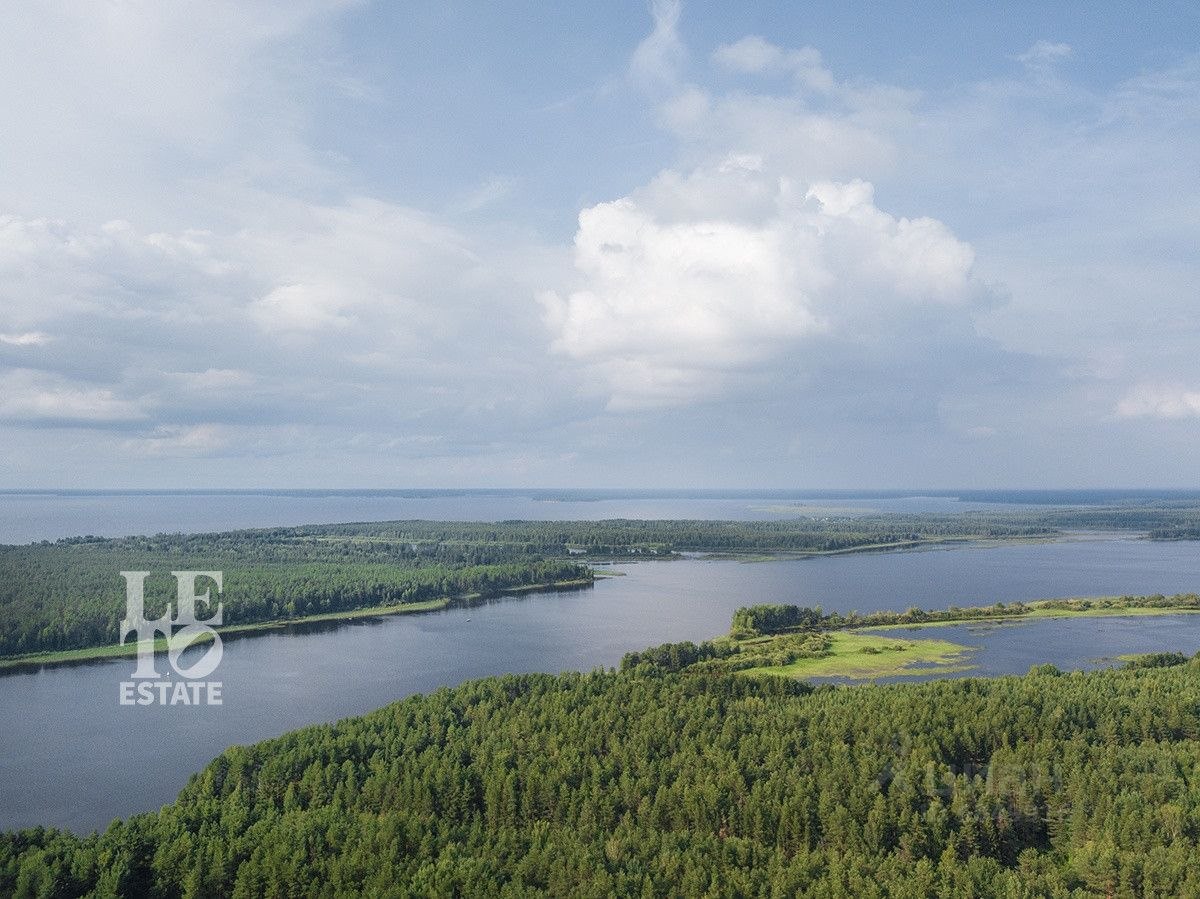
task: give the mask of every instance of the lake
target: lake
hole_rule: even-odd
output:
[[[613,518],[763,520],[808,516],[857,515],[879,512],[959,512],[975,509],[1021,508],[1019,495],[985,495],[983,500],[944,491],[919,494],[890,491],[679,491],[512,489],[508,490],[170,491],[0,491],[0,543],[16,544],[83,535],[114,537],[160,533],[222,531],[234,529],[292,526],[326,522],[362,522],[417,519],[470,521],[529,520],[592,520]],[[1082,491],[1049,498],[1081,502],[1094,498],[1092,493]]]
[[[229,744],[254,742],[304,725],[366,712],[411,694],[505,672],[584,670],[617,665],[623,653],[668,641],[701,640],[726,632],[734,608],[760,602],[791,602],[841,611],[984,604],[1062,596],[1200,591],[1200,542],[1163,543],[1111,536],[1044,543],[857,555],[755,563],[694,559],[608,566],[624,576],[601,579],[591,589],[535,594],[435,613],[371,619],[333,626],[300,626],[227,641],[218,676],[224,685],[224,706],[121,707],[117,685],[133,672],[132,658],[0,675],[0,829],[45,823],[84,831],[105,826],[112,818],[155,808],[171,800],[189,777]],[[1119,653],[1157,649],[1193,652],[1200,648],[1200,615],[1179,617],[1049,621],[988,630],[940,630],[938,635],[981,647],[976,659],[985,673],[1024,673],[1033,662],[1052,661],[1063,667],[1092,667]]]

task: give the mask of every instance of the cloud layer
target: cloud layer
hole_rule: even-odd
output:
[[[902,77],[881,79],[768,35],[685,28],[694,11],[670,0],[651,2],[645,29],[607,53],[604,76],[549,104],[504,82],[468,106],[464,90],[537,63],[554,34],[511,48],[511,70],[472,56],[507,46],[495,36],[420,70],[381,3],[308,0],[302,3],[28,4],[0,14],[0,108],[11,127],[0,141],[0,485],[231,484],[746,484],[1174,482],[1193,476],[1186,456],[1200,415],[1195,376],[1200,117],[1200,60],[1187,56],[1099,83],[1081,78],[1087,50],[1057,33],[999,53],[994,77],[914,88]],[[439,128],[452,137],[470,178],[411,170],[437,148],[418,143]],[[546,84],[570,81],[570,71],[547,64]],[[377,27],[388,52],[370,53]]]

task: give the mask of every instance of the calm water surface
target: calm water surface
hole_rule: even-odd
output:
[[[112,537],[160,533],[217,531],[246,528],[294,526],[322,522],[361,522],[414,519],[483,521],[514,520],[593,520],[609,518],[767,520],[800,516],[851,515],[878,512],[959,512],[977,508],[1000,509],[1019,507],[1005,502],[964,501],[953,495],[870,495],[847,491],[701,492],[682,492],[506,490],[488,491],[357,491],[69,492],[30,492],[0,491],[0,543],[16,544],[84,535]]]
[[[134,663],[128,659],[0,676],[0,829],[43,823],[87,831],[115,818],[169,803],[189,777],[229,744],[253,742],[304,725],[362,713],[408,695],[504,672],[583,670],[616,665],[625,652],[668,641],[701,640],[726,631],[735,607],[758,602],[794,602],[843,611],[978,604],[1061,596],[1200,590],[1200,543],[1165,543],[1111,538],[1053,543],[860,555],[762,563],[692,560],[612,566],[624,576],[600,580],[592,590],[539,594],[437,613],[383,618],[329,628],[294,628],[226,642],[219,676],[224,685],[223,707],[120,707],[117,684],[129,679]],[[1063,667],[1092,667],[1121,652],[1161,649],[1194,652],[1200,645],[1199,616],[1047,622],[991,630],[940,631],[949,639],[983,647],[975,658],[984,673],[1025,672],[1033,662],[1052,661]]]
[[[1120,664],[1118,656],[1129,653],[1144,653],[1168,650],[1192,655],[1200,650],[1200,615],[1184,613],[1176,615],[1054,619],[1006,623],[980,623],[939,627],[935,629],[905,628],[879,632],[883,635],[909,638],[934,637],[963,645],[970,649],[965,662],[973,666],[970,675],[989,676],[1026,673],[1031,666],[1051,661],[1063,670],[1088,669]]]

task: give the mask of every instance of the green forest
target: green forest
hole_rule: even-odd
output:
[[[1004,603],[998,602],[988,606],[959,607],[954,605],[937,611],[911,607],[901,612],[883,610],[870,612],[825,613],[819,608],[809,608],[792,605],[762,604],[738,609],[733,616],[730,635],[744,637],[761,636],[815,628],[825,630],[869,627],[914,626],[987,620],[1012,620],[1060,615],[1092,615],[1155,612],[1200,612],[1200,594],[1184,593],[1167,596],[1163,594],[1067,598]]]
[[[407,541],[311,538],[285,539],[266,532],[248,531],[224,534],[115,539],[78,539],[26,546],[0,547],[0,657],[117,644],[126,604],[122,571],[143,570],[153,572],[146,580],[146,612],[157,618],[174,599],[176,570],[216,570],[224,572],[224,625],[233,626],[386,605],[394,605],[473,594],[489,595],[510,588],[592,578],[589,568],[567,558],[545,558],[524,548],[505,546],[426,545],[415,548]],[[213,610],[198,606],[198,616],[207,618]]]
[[[308,728],[257,745],[230,748],[192,779],[174,804],[84,838],[42,828],[0,835],[0,894],[20,896],[638,896],[991,897],[1094,896],[1174,897],[1200,895],[1200,660],[1167,653],[1126,669],[1065,675],[1044,665],[1024,677],[949,680],[892,686],[816,687],[782,677],[755,678],[677,657],[677,666],[634,660],[618,671],[496,677],[402,701],[365,716]]]
[[[157,616],[174,600],[173,570],[219,570],[224,572],[224,625],[233,626],[471,594],[493,594],[511,588],[592,578],[585,562],[599,558],[670,558],[683,551],[743,552],[832,551],[877,544],[898,544],[970,536],[1025,536],[1045,530],[1034,526],[992,525],[975,521],[907,518],[859,524],[858,520],[762,522],[648,521],[460,523],[418,521],[263,529],[207,534],[117,538],[82,537],[22,546],[0,546],[0,657],[116,644],[125,610],[124,582],[118,572],[137,569],[153,572],[146,582],[148,615]]]
[[[549,554],[578,553],[603,557],[637,557],[689,552],[727,552],[731,553],[780,552],[812,553],[952,539],[1036,537],[1053,536],[1058,530],[1037,520],[982,513],[969,515],[909,514],[868,515],[855,517],[803,517],[772,521],[673,520],[616,519],[592,521],[512,521],[479,523],[421,521],[314,526],[276,531],[279,536],[357,537],[411,541],[415,545],[509,546]]]
[[[81,537],[21,546],[0,546],[0,658],[116,644],[124,611],[123,570],[147,570],[147,613],[159,614],[173,598],[172,570],[222,570],[225,574],[225,624],[235,626],[473,594],[488,594],[540,584],[591,579],[588,562],[616,559],[670,559],[689,552],[736,555],[835,553],[879,548],[896,549],[956,541],[1048,539],[1072,528],[1149,530],[1164,539],[1185,539],[1200,527],[1200,509],[1191,503],[1159,502],[1107,507],[1059,508],[950,514],[869,514],[851,517],[800,517],[774,521],[644,520],[459,522],[407,521],[272,528],[205,534],[115,538]]]

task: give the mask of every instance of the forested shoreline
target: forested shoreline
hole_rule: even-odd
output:
[[[223,570],[225,625],[237,626],[473,594],[491,595],[515,588],[592,578],[586,561],[602,558],[670,558],[684,551],[826,551],[876,544],[960,536],[1017,536],[1040,531],[942,519],[925,520],[922,531],[905,530],[917,522],[905,520],[857,524],[856,520],[763,522],[645,521],[464,523],[419,521],[261,529],[208,534],[117,538],[82,537],[0,548],[0,658],[117,644],[126,603],[120,571],[146,570],[146,611],[153,618],[173,601],[175,583],[169,572],[179,570]]]
[[[670,559],[686,552],[735,555],[801,555],[934,545],[956,541],[1040,539],[1060,537],[1064,528],[1159,528],[1151,534],[1182,540],[1200,525],[1200,513],[1194,503],[1164,502],[1115,507],[972,512],[953,514],[881,514],[760,521],[648,520],[459,522],[407,521],[270,528],[207,534],[117,538],[80,537],[20,546],[0,546],[0,658],[115,645],[124,609],[122,570],[147,570],[147,611],[157,615],[173,598],[172,570],[222,570],[225,574],[225,624],[245,625],[471,594],[492,594],[515,588],[591,578],[587,562],[618,559]]]
[[[436,598],[497,594],[509,589],[568,581],[591,580],[590,568],[566,558],[546,558],[519,548],[425,546],[414,549],[410,543],[348,540],[278,540],[260,532],[235,532],[228,534],[115,539],[80,539],[18,547],[0,547],[0,657],[116,645],[126,606],[125,587],[120,571],[151,571],[145,583],[147,616],[158,617],[174,602],[176,583],[170,572],[182,570],[223,571],[224,625],[231,626],[289,620],[378,606],[422,603]],[[213,610],[199,606],[196,614],[205,619]]]
[[[640,664],[619,672],[495,677],[408,699],[362,717],[305,729],[249,747],[231,747],[191,780],[175,803],[85,838],[41,828],[0,835],[0,894],[20,896],[258,896],[303,895],[607,896],[611,895],[816,896],[1180,896],[1200,893],[1200,771],[1200,661],[1168,657],[1127,670],[1064,675],[1047,665],[1023,677],[955,680],[887,687],[817,688],[781,678],[757,679],[700,667],[671,672]]]
[[[729,635],[706,642],[669,644],[626,655],[618,669],[556,675],[503,675],[406,699],[361,717],[306,728],[255,745],[230,747],[191,779],[174,803],[85,837],[41,827],[0,834],[0,895],[27,897],[122,896],[171,897],[295,895],[306,895],[611,896],[1116,896],[1165,897],[1200,894],[1200,658],[1165,651],[1134,659],[1121,669],[1065,675],[1052,665],[1035,666],[1026,677],[948,680],[891,686],[817,687],[788,675],[797,660],[822,658],[848,628],[1055,613],[1200,609],[1200,597],[1182,594],[844,615],[790,605],[750,605],[734,613]],[[228,558],[263,562],[274,550],[249,551],[236,540]],[[445,565],[449,548],[415,551],[434,571]],[[315,566],[321,550],[306,543],[284,550]],[[187,560],[198,542],[189,538],[173,554]]]
[[[879,610],[867,613],[824,613],[822,609],[791,605],[763,604],[737,609],[731,627],[731,634],[747,636],[768,635],[808,629],[837,629],[944,624],[989,620],[1014,620],[1063,614],[1093,615],[1126,611],[1200,611],[1200,594],[1182,593],[1169,596],[1161,594],[1063,598],[1008,603],[998,602],[988,606],[961,607],[953,606],[938,610],[927,610],[911,607],[901,612]]]
[[[735,610],[728,635],[697,643],[690,641],[670,643],[626,654],[620,662],[621,671],[632,671],[646,665],[649,670],[676,673],[687,669],[717,671],[724,673],[752,670],[762,673],[790,674],[789,668],[800,659],[816,659],[832,655],[832,633],[852,630],[859,636],[872,629],[950,624],[977,621],[1009,621],[1058,615],[1093,615],[1156,612],[1200,612],[1200,595],[1194,594],[1160,595],[1056,599],[1031,602],[998,603],[991,606],[929,610],[911,608],[903,612],[879,611],[867,613],[825,613],[820,609],[787,604],[760,604]],[[865,642],[860,652],[872,653],[902,648],[897,641],[882,638]]]

